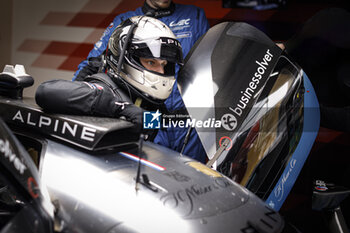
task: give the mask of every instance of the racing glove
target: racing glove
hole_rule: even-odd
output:
[[[124,105],[124,107],[119,111],[119,115],[125,117],[126,119],[126,120],[130,121],[135,124],[137,129],[140,130],[142,130],[143,120],[143,114],[144,110],[141,108],[133,104],[126,104],[128,105]]]

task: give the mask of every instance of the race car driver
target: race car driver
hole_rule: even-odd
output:
[[[116,16],[111,24],[107,28],[100,39],[89,53],[88,58],[80,63],[73,79],[73,80],[86,77],[97,72],[97,68],[88,60],[99,56],[106,50],[109,38],[116,27],[124,20],[130,17],[140,15],[146,15],[154,17],[165,23],[171,29],[182,46],[184,58],[195,43],[209,28],[209,24],[203,9],[190,5],[177,4],[170,0],[145,0],[144,5],[138,8],[134,11],[130,11]],[[190,131],[190,135],[185,139],[189,131],[185,128],[177,128],[169,128],[165,130],[160,130],[154,139],[154,142],[183,153],[199,160],[205,163],[206,158],[206,154],[197,134],[195,130]],[[174,115],[178,113],[183,114],[185,108],[175,81],[175,84],[172,92],[165,102],[166,109]],[[184,141],[188,141],[186,147],[184,147]]]
[[[181,46],[173,33],[165,24],[158,20],[147,16],[135,16],[121,23],[113,32],[108,43],[108,48],[101,58],[101,63],[96,57],[94,61],[100,72],[73,81],[61,80],[52,80],[41,84],[38,88],[35,96],[37,104],[47,111],[58,113],[75,114],[82,114],[115,117],[123,116],[130,120],[138,125],[142,125],[143,108],[151,110],[161,109],[172,90],[175,80],[175,64],[181,65],[183,61]],[[142,109],[132,103],[139,102]]]

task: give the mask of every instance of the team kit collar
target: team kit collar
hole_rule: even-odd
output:
[[[145,0],[142,10],[145,15],[151,16],[156,18],[160,18],[163,17],[168,16],[174,13],[175,9],[175,5],[172,1],[169,7],[164,9],[155,9],[148,5]]]

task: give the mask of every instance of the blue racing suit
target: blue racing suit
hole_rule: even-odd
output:
[[[197,40],[209,29],[209,25],[203,9],[190,5],[177,4],[171,3],[172,11],[162,15],[158,19],[168,25],[180,42],[183,50],[184,58]],[[100,56],[107,48],[109,38],[116,27],[123,21],[134,16],[143,15],[147,13],[147,9],[151,9],[145,2],[144,6],[138,8],[134,11],[130,11],[116,16],[111,24],[107,28],[98,42],[94,46],[93,50],[90,51],[88,58]],[[185,140],[185,136],[188,130],[185,128],[168,128],[159,131],[157,135],[154,139],[154,142],[180,152]],[[206,160],[206,154],[204,149],[195,130],[192,130],[183,154],[203,162]],[[172,93],[165,102],[166,108],[171,112],[182,110],[185,108],[180,94],[177,88],[177,83],[175,83]],[[73,79],[82,74],[78,74],[88,65],[88,59],[87,59],[80,63]]]

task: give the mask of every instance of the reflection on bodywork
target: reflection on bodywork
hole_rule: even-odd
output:
[[[166,168],[154,163],[147,160],[139,157],[139,156],[134,155],[130,153],[124,152],[119,152],[119,154],[134,161],[138,162],[140,159],[141,164],[142,164],[157,170],[159,171],[163,171],[167,169]]]
[[[269,95],[266,105],[269,110],[268,114],[264,115],[258,124],[259,129],[260,133],[256,135],[254,142],[250,145],[249,150],[247,154],[247,167],[246,172],[240,183],[245,186],[257,166],[264,158],[271,149],[280,141],[280,137],[282,136],[282,132],[279,132],[279,125],[284,113],[282,113],[280,108],[284,97],[285,97],[293,83],[293,77],[291,73],[284,69],[280,74]]]
[[[192,167],[198,171],[203,173],[209,176],[214,177],[222,177],[222,175],[216,171],[208,167],[201,163],[197,162],[188,162],[187,164]]]
[[[55,190],[74,199],[79,200],[76,204],[76,210],[80,206],[88,206],[102,215],[110,217],[122,222],[131,229],[133,229],[138,232],[151,232],[156,227],[152,224],[156,218],[158,220],[157,227],[162,232],[176,232],[178,226],[186,232],[191,232],[191,231],[185,220],[181,219],[177,214],[170,209],[164,207],[162,203],[153,196],[144,192],[136,194],[134,187],[127,182],[115,178],[113,173],[109,173],[85,161],[78,158],[65,158],[61,157],[56,154],[47,154],[45,161],[45,169],[43,172],[43,179],[47,184],[49,189]],[[60,175],[48,171],[57,170],[57,169],[66,171]],[[166,220],[172,219],[171,223]]]
[[[292,92],[299,84],[300,73],[297,78],[289,69],[282,69],[279,73],[271,89],[265,98],[259,99],[260,103],[263,103],[260,111],[265,111],[265,114],[251,127],[242,136],[246,135],[238,153],[234,157],[230,166],[229,174],[232,179],[246,187],[259,167],[259,166],[268,154],[272,152],[281,142],[287,135],[288,130],[291,131],[288,127],[288,125],[290,110],[296,119],[302,120],[303,110],[302,112],[303,105],[291,104],[292,108],[283,107],[288,99],[294,94]],[[294,136],[291,140],[289,152],[287,151],[288,154],[292,153],[296,143],[299,139],[294,137],[300,135],[296,130]],[[294,97],[295,101],[298,102],[300,97],[298,90]]]

